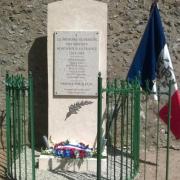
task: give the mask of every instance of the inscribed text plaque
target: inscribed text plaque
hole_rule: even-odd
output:
[[[96,31],[59,31],[55,32],[54,39],[54,54],[55,52],[54,61],[54,95],[61,95],[84,96],[97,96],[97,78],[99,66],[99,33]]]

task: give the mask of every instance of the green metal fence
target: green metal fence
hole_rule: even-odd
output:
[[[153,92],[147,89],[147,91],[142,91],[138,82],[135,82],[130,84],[125,81],[115,80],[107,82],[107,87],[103,90],[102,83],[102,79],[99,73],[98,84],[98,121],[97,156],[97,179],[100,180],[104,175],[101,170],[102,148],[102,137],[103,139],[102,130],[103,121],[102,114],[102,94],[106,92],[106,118],[103,118],[106,120],[107,156],[107,175],[106,179],[123,180],[132,179],[136,178],[141,180],[152,179],[171,179],[169,172],[170,160],[169,162],[170,142],[171,138],[170,134],[171,100],[172,81],[169,82],[169,87],[165,90],[159,86],[156,92]],[[168,115],[167,126],[160,122],[159,109],[168,102]],[[164,157],[159,158],[160,143],[166,153]],[[162,174],[162,170],[160,162],[164,161],[165,163]],[[157,101],[154,100],[154,95],[156,95]],[[164,134],[162,134],[161,129],[165,130]],[[151,167],[151,171],[146,169]],[[150,155],[151,159],[147,159]],[[138,178],[136,175],[139,174]]]
[[[102,179],[101,163],[102,155],[102,148],[103,144],[102,137],[103,137],[102,132],[103,119],[106,119],[107,159],[107,174],[105,179],[114,179],[121,180],[134,179],[139,172],[140,164],[144,163],[143,180],[148,179],[147,174],[146,167],[148,163],[155,165],[155,179],[159,179],[158,173],[159,167],[159,141],[160,125],[159,116],[157,116],[157,122],[154,128],[157,132],[153,142],[156,152],[156,156],[155,163],[148,162],[146,157],[147,155],[148,137],[147,133],[149,117],[148,116],[148,103],[150,96],[153,92],[145,93],[141,91],[139,83],[135,82],[130,84],[127,82],[116,79],[112,81],[108,81],[106,89],[102,88],[102,79],[99,73],[98,82],[98,110],[97,143],[97,178],[98,180]],[[6,76],[6,125],[7,159],[7,174],[9,178],[21,180],[35,180],[35,165],[34,142],[34,130],[33,97],[33,81],[31,73],[27,81],[22,75],[12,76],[8,74]],[[169,82],[169,92],[163,92],[158,87],[157,95],[158,99],[157,104],[157,111],[159,113],[161,97],[165,95],[168,101],[168,108],[169,106],[167,129],[165,142],[166,150],[166,155],[165,159],[166,165],[164,179],[169,180],[169,158],[170,136],[170,124],[171,104],[171,100],[170,96],[171,92],[171,82]],[[102,97],[103,93],[106,94],[106,118],[102,118]],[[144,120],[140,119],[140,114],[144,105]],[[144,155],[144,159],[140,158],[140,153],[143,149]],[[31,157],[28,157],[29,155],[28,150],[31,149]],[[144,136],[142,139],[142,133],[144,130]]]
[[[33,81],[31,73],[27,81],[22,75],[10,76],[8,73],[6,76],[6,131],[7,153],[7,176],[12,179],[19,180],[24,180],[28,179],[35,180],[35,165],[34,144],[34,121],[33,116],[34,118],[33,111]],[[30,147],[31,149],[31,158],[27,152]],[[31,169],[30,178],[28,174],[29,169]],[[31,161],[27,161],[29,157]]]
[[[101,159],[101,149],[102,145],[100,140],[102,137],[102,110],[101,106],[102,100],[102,93],[106,93],[106,117],[107,123],[106,127],[107,149],[107,179],[132,179],[135,177],[139,170],[140,134],[140,86],[138,82],[135,82],[130,84],[125,81],[121,81],[116,79],[111,82],[108,82],[106,90],[102,88],[102,79],[99,75],[98,86],[99,91],[98,102],[98,140],[98,154],[97,175],[97,179],[101,179],[101,165],[100,167]]]
[[[141,119],[142,129],[141,127],[141,153],[142,151],[141,162],[142,162],[141,169],[143,176],[141,179],[146,180],[150,179],[154,180],[163,179],[168,180],[173,178],[169,176],[169,164],[171,164],[170,159],[169,161],[170,151],[170,142],[173,138],[170,132],[171,110],[171,92],[173,84],[173,82],[169,81],[166,89],[163,88],[163,85],[159,85],[155,93],[151,91],[147,92],[142,91],[141,93],[144,98],[145,99],[141,102],[142,108],[144,112],[144,118]],[[168,104],[167,121],[167,125],[166,125],[160,121],[159,113],[160,109],[167,103]],[[161,149],[161,152],[165,152],[165,155],[160,157],[160,151]],[[151,97],[155,95],[157,99],[156,102],[153,97]],[[155,110],[152,110],[152,103],[153,105]],[[149,154],[150,151],[150,155],[151,159],[148,158]],[[150,172],[148,169],[149,167],[151,170]],[[144,136],[143,138],[142,136],[143,134]],[[164,164],[161,162],[165,162]],[[154,104],[152,102],[153,100]],[[164,130],[164,132],[161,131]]]

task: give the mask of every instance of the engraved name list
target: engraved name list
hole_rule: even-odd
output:
[[[98,72],[99,60],[98,62],[99,56],[98,52],[99,46],[99,36],[98,32],[94,31],[60,31],[55,33],[55,46],[54,53],[55,51],[54,66],[55,71],[54,78],[54,95],[63,95],[84,96],[97,96],[97,76]]]

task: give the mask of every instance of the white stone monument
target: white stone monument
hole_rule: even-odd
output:
[[[101,2],[90,0],[65,0],[57,2],[51,3],[48,6],[48,24],[47,28],[48,32],[48,136],[56,143],[67,140],[81,142],[87,144],[91,147],[96,147],[97,125],[97,86],[98,72],[101,72],[103,80],[103,86],[105,87],[106,83],[107,59],[107,4]],[[102,108],[104,113],[105,109],[106,98],[104,94]]]
[[[61,1],[48,4],[48,38],[48,136],[51,136],[53,141],[57,142],[64,141],[67,139],[74,140],[93,146],[96,144],[97,125],[97,84],[98,72],[101,72],[104,80],[106,79],[107,49],[107,5],[104,3],[91,0],[64,0]],[[103,100],[103,109],[105,109],[105,97]]]

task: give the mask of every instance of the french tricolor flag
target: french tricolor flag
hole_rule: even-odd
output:
[[[148,89],[156,91],[156,82],[162,85],[161,89],[167,90],[170,79],[173,83],[171,93],[172,91],[171,98],[171,103],[172,107],[171,110],[170,127],[173,134],[175,135],[176,139],[180,139],[180,92],[178,88],[175,76],[173,69],[172,63],[167,45],[161,20],[158,7],[156,2],[154,2],[151,8],[149,20],[142,38],[138,48],[135,55],[134,59],[128,73],[127,79],[130,81],[137,79],[140,79],[141,87],[145,90],[147,90],[147,80],[148,82]],[[167,104],[161,108],[159,114],[161,119],[166,123],[168,119],[168,104]]]

